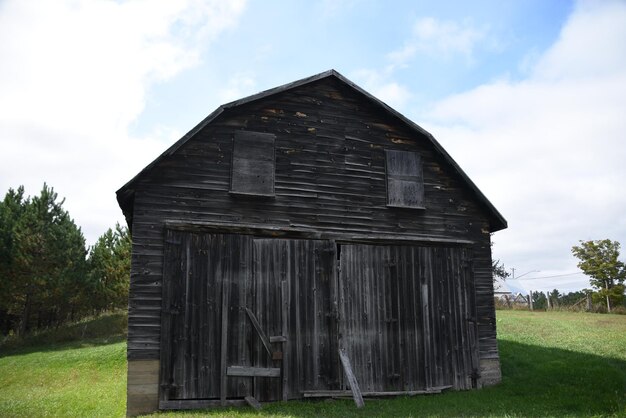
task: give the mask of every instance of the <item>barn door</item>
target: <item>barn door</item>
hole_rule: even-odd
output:
[[[244,308],[252,303],[250,265],[252,241],[250,237],[238,235],[195,233],[167,230],[164,253],[163,304],[161,330],[160,401],[204,399],[219,399],[224,390],[231,397],[240,398],[249,394],[252,380],[246,377],[224,379],[225,367],[231,364],[251,365],[251,355],[247,344],[251,337],[252,329]]]
[[[335,246],[333,242],[317,240],[258,239],[254,241],[254,296],[256,309],[261,325],[271,335],[284,337],[284,342],[274,344],[274,349],[281,352],[282,360],[273,364],[282,366],[282,380],[258,380],[255,384],[255,393],[259,400],[272,400],[302,398],[302,391],[339,389],[339,362],[337,348],[338,321],[336,297],[337,293]],[[271,363],[261,350],[254,349],[256,363],[269,367]]]
[[[475,312],[473,278],[467,249],[402,246],[345,245],[341,249],[340,288],[342,345],[346,348],[361,390],[365,392],[398,391],[416,391],[439,387],[452,386],[459,389],[471,388],[476,366]]]
[[[160,400],[164,406],[184,407],[183,402],[193,401],[198,405],[209,405],[198,400],[222,401],[226,399],[240,399],[251,395],[262,401],[300,398],[303,390],[334,389],[339,388],[337,343],[338,321],[336,297],[337,289],[334,243],[327,241],[275,239],[264,239],[243,235],[196,233],[168,230],[165,242],[163,280],[163,306],[161,332]],[[264,342],[260,334],[268,338]]]

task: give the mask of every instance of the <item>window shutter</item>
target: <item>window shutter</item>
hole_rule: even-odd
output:
[[[274,149],[275,135],[271,134],[254,132],[237,131],[234,136],[233,153],[231,169],[231,193],[242,194],[268,196],[274,196],[275,164],[275,156]]]
[[[385,150],[386,156],[387,198],[387,206],[424,209],[424,188],[423,179],[422,160],[420,155],[414,152],[407,151]]]

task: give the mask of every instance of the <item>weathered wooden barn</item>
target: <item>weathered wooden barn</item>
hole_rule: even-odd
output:
[[[117,199],[131,229],[133,242],[128,335],[128,414],[161,409],[201,407],[259,401],[269,401],[341,394],[350,386],[342,360],[347,358],[363,395],[431,393],[449,387],[460,390],[490,385],[500,380],[491,267],[490,233],[506,228],[506,221],[432,135],[333,70],[288,84],[219,107],[118,191]]]

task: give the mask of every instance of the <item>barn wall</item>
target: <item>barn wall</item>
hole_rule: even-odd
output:
[[[468,240],[473,242],[477,313],[481,367],[490,380],[497,379],[493,371],[499,370],[492,288],[489,225],[485,213],[464,183],[438,154],[427,139],[406,128],[335,78],[326,78],[319,81],[228,110],[199,132],[173,155],[164,158],[135,188],[128,359],[159,359],[161,288],[165,220],[173,220],[230,225],[250,224],[304,231],[315,231],[347,239],[369,237],[418,238],[436,240]],[[276,161],[275,197],[244,197],[229,194],[233,134],[235,130],[275,133]],[[386,205],[385,159],[384,149],[419,151],[424,163],[425,210],[390,208]]]

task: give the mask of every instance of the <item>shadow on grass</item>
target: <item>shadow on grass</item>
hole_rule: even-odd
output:
[[[42,330],[24,337],[10,336],[0,342],[0,358],[10,355],[21,354],[26,354],[34,352],[46,352],[116,343],[126,340],[127,320],[127,312],[116,312],[101,315],[97,317],[89,318],[73,324]]]
[[[552,348],[529,345],[508,341],[499,341],[501,355],[503,379],[501,384],[480,390],[461,392],[448,392],[444,394],[379,400],[366,400],[366,406],[358,411],[351,400],[319,401],[296,401],[268,404],[260,411],[256,412],[249,408],[175,412],[154,415],[164,416],[280,416],[303,417],[332,416],[340,417],[361,416],[430,416],[434,417],[471,416],[543,417],[552,416],[626,416],[626,362],[622,360]]]

